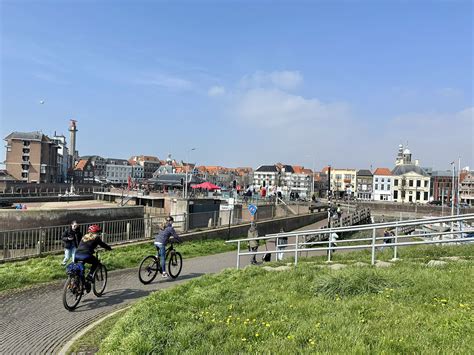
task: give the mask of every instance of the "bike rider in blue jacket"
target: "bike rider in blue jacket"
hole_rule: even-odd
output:
[[[162,277],[167,279],[168,275],[165,267],[166,259],[166,246],[170,238],[173,237],[177,242],[181,243],[182,241],[176,232],[172,225],[174,221],[173,217],[169,216],[166,220],[165,224],[158,234],[156,235],[154,244],[157,248],[159,252],[160,258],[160,263],[162,271]]]

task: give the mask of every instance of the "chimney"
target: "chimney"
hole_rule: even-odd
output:
[[[76,156],[76,136],[77,128],[76,123],[77,121],[71,118],[69,127],[70,137],[70,142],[71,146],[69,151],[71,162],[71,168],[73,168],[75,163]]]

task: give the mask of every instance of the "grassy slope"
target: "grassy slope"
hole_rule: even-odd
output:
[[[472,301],[474,272],[473,260],[466,262],[449,263],[447,267],[437,269],[429,268],[420,263],[402,262],[391,268],[383,269],[352,267],[337,271],[325,270],[315,263],[302,263],[288,272],[268,272],[258,267],[251,267],[244,270],[227,270],[218,275],[202,277],[170,290],[154,293],[128,311],[118,322],[101,346],[102,353],[235,353],[239,352],[302,353],[326,352],[343,353],[408,353],[419,352],[472,353],[474,341],[473,335],[474,305]],[[431,247],[409,252],[418,257],[426,252],[436,255],[444,248]],[[472,247],[450,247],[455,252],[473,257]],[[357,259],[353,256],[346,255],[346,259]]]
[[[65,278],[65,268],[60,265],[64,256],[50,255],[39,258],[34,258],[24,261],[12,262],[0,264],[0,291],[18,288],[51,281]],[[110,270],[138,267],[140,261],[144,256],[157,252],[151,242],[150,243],[123,247],[115,247],[112,252],[102,252],[100,255],[102,261],[107,267]],[[232,244],[225,244],[223,240],[207,240],[203,241],[191,241],[178,245],[177,248],[185,258],[189,258],[234,250],[236,249],[236,245]]]

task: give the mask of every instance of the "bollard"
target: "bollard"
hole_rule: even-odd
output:
[[[240,265],[240,241],[238,241],[237,257],[237,269],[239,269]]]

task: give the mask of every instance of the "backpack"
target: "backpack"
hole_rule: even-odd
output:
[[[71,262],[73,263],[68,264],[66,268],[66,271],[67,275],[77,275],[82,276],[84,272],[84,267],[83,263],[77,263]]]

